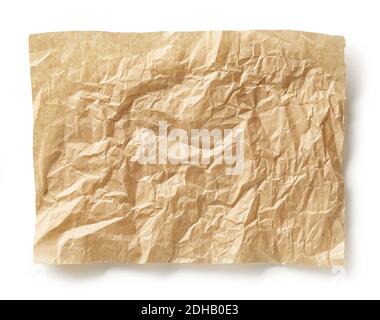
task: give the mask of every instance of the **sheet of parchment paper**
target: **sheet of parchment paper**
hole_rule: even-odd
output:
[[[236,32],[209,32],[110,33],[100,32],[68,32],[31,35],[30,52],[34,113],[34,154],[37,216],[36,221],[35,262],[52,264],[119,263],[272,263],[311,265],[328,267],[342,265],[344,261],[344,183],[342,172],[344,132],[345,84],[344,37],[289,31],[252,31]]]

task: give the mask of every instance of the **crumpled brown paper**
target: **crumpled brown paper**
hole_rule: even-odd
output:
[[[344,184],[342,172],[345,90],[344,38],[340,37],[289,31],[247,31],[243,32],[170,32],[135,34],[130,33],[72,32],[33,35],[29,38],[34,110],[34,152],[37,206],[35,262],[52,264],[173,262],[178,263],[272,263],[326,266],[342,265],[344,260]],[[136,153],[143,143],[135,137],[144,128],[160,141],[160,124],[167,124],[167,130],[180,129],[190,135],[195,129],[220,130],[226,134],[243,130],[243,167],[231,174],[223,160],[224,145],[210,144],[211,152],[219,149],[209,161],[194,163],[189,160],[193,152],[200,152],[201,146],[187,144],[182,140],[165,142],[189,151],[188,161],[161,159],[161,151],[150,149],[154,157],[143,163],[137,161]],[[238,143],[232,139],[230,143],[231,151],[237,154]]]

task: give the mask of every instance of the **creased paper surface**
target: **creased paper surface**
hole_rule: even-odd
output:
[[[289,31],[245,31],[241,32],[171,32],[136,34],[127,33],[75,32],[41,34],[30,36],[30,54],[34,111],[34,154],[37,207],[35,262],[54,264],[108,263],[272,263],[329,266],[342,265],[344,260],[344,183],[342,175],[345,87],[344,39],[340,37]]]

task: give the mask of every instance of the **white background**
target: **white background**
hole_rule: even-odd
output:
[[[138,1],[80,1],[76,0],[54,1],[12,1],[0,1],[0,241],[0,298],[45,298],[180,299],[184,298],[215,299],[249,299],[314,298],[318,299],[341,298],[380,298],[380,212],[379,208],[380,198],[380,148],[380,31],[379,1],[368,0],[356,1],[338,1],[324,0],[312,1],[298,0],[276,1],[272,0],[248,1],[238,0]],[[346,52],[348,84],[346,169],[345,173],[347,188],[347,260],[346,275],[333,275],[331,271],[291,267],[249,266],[105,266],[81,267],[51,267],[34,265],[32,261],[35,210],[32,153],[32,105],[28,53],[28,34],[55,31],[82,30],[117,31],[209,30],[211,29],[291,29],[345,35],[347,42]]]

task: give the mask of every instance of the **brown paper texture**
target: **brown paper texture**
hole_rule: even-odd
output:
[[[34,113],[34,155],[37,211],[35,249],[35,262],[51,264],[114,263],[271,263],[328,266],[342,265],[344,260],[344,184],[342,173],[345,91],[344,39],[340,37],[291,31],[247,31],[243,32],[168,32],[135,34],[131,33],[72,32],[31,35],[30,52]]]

